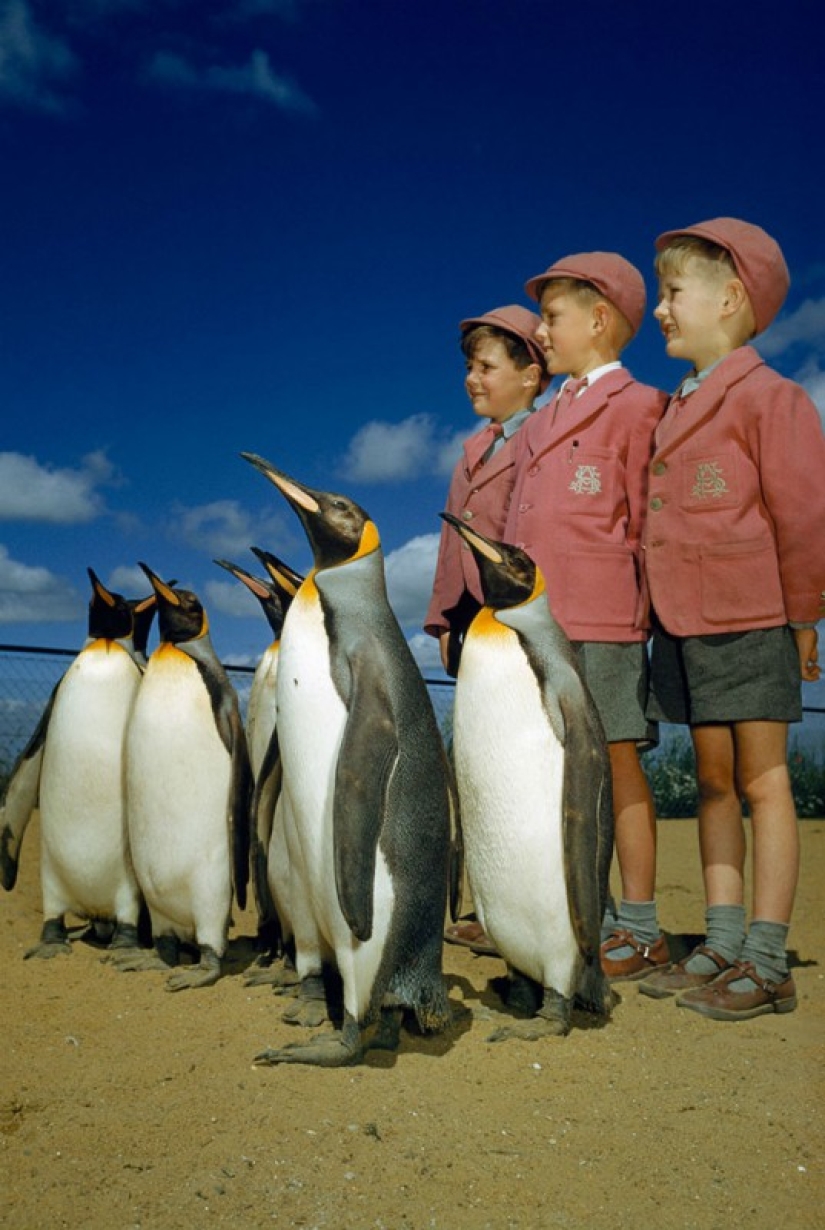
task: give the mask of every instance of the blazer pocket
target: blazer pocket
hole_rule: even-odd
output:
[[[771,540],[760,538],[733,543],[702,547],[700,557],[700,597],[702,617],[710,623],[747,625],[774,619],[780,624],[786,621],[783,595],[774,545]]]
[[[639,605],[639,583],[635,557],[629,550],[621,547],[578,549],[567,554],[567,581],[564,604],[578,621],[625,629],[636,627]]]
[[[565,463],[558,471],[559,488],[554,498],[558,503],[559,510],[565,514],[592,515],[605,515],[605,510],[613,508],[619,462],[615,451],[590,447],[580,447],[578,441],[574,439],[559,446]]]
[[[690,512],[713,512],[718,510],[737,507],[740,502],[740,485],[736,450],[729,447],[719,449],[712,453],[693,454],[681,458],[681,506]]]

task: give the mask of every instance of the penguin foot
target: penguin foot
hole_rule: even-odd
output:
[[[319,1037],[302,1044],[291,1044],[279,1049],[266,1050],[255,1057],[254,1064],[260,1066],[273,1066],[281,1064],[302,1064],[333,1068],[357,1064],[363,1058],[364,1048],[360,1046],[354,1050],[343,1042],[341,1033]]]
[[[279,964],[260,965],[256,964],[244,980],[246,986],[256,986],[265,985],[272,986],[275,993],[280,993],[280,989],[286,990],[298,986],[301,980],[293,967],[284,962]]]
[[[31,958],[49,959],[61,955],[71,955],[72,951],[70,942],[67,940],[60,942],[45,942],[41,941],[36,945],[26,951],[23,958],[27,960]]]
[[[545,988],[542,1003],[535,1015],[529,1019],[501,1026],[488,1036],[487,1041],[496,1042],[515,1038],[528,1041],[532,1041],[549,1036],[566,1036],[570,1031],[572,1019],[572,1001],[562,996],[551,988]]]
[[[140,951],[140,945],[137,925],[117,922],[109,946],[110,952],[123,952]]]
[[[347,1014],[342,1030],[331,1034],[318,1035],[305,1043],[288,1045],[278,1049],[268,1049],[256,1056],[253,1063],[260,1066],[274,1066],[280,1064],[302,1064],[333,1068],[353,1065],[360,1062],[367,1050],[357,1023]]]
[[[297,995],[281,1015],[284,1023],[301,1025],[314,1028],[329,1020],[324,979],[321,975],[305,977],[300,983]]]
[[[24,959],[38,958],[47,959],[62,955],[71,955],[72,950],[67,931],[62,917],[45,920],[38,944],[26,951]]]
[[[201,958],[199,964],[179,969],[167,979],[166,988],[169,992],[174,992],[214,985],[221,977],[221,963],[219,955],[212,949],[204,945],[201,949]]]
[[[139,948],[125,948],[111,949],[109,954],[101,960],[111,965],[119,972],[169,971],[170,965],[154,950],[146,950]]]

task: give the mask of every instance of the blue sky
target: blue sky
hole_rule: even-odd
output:
[[[794,280],[785,310],[759,346],[770,363],[802,382],[825,411],[825,229],[822,225],[820,153],[823,125],[819,0],[699,0],[679,9],[644,0],[563,5],[533,0],[0,0],[0,621],[0,641],[79,648],[86,628],[87,565],[128,597],[147,592],[137,560],[197,591],[209,611],[215,646],[225,661],[253,663],[270,637],[257,600],[211,561],[222,556],[259,572],[249,545],[264,547],[304,571],[310,556],[298,522],[281,497],[238,453],[255,451],[309,485],[346,492],[366,507],[382,531],[392,602],[426,669],[435,665],[435,643],[417,634],[427,602],[447,481],[462,439],[477,425],[464,394],[457,322],[504,303],[524,302],[523,282],[567,252],[618,250],[643,270],[653,308],[652,242],[660,231],[726,213],[764,225],[782,244]],[[667,358],[651,315],[624,357],[637,378],[672,389],[683,370]]]

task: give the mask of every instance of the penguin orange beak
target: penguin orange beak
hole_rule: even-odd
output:
[[[145,563],[138,561],[140,567],[147,577],[155,591],[156,595],[161,597],[172,606],[180,606],[180,600],[174,590],[164,582]]]
[[[310,489],[303,487],[263,458],[255,454],[243,452],[239,454],[268,478],[282,493],[288,501],[296,507],[311,513],[317,513],[320,509],[320,504]]]
[[[239,566],[235,565],[228,561],[215,558],[214,563],[228,571],[244,584],[258,599],[265,599],[270,596],[268,588],[263,582]]]
[[[254,546],[250,548],[263,565],[274,583],[282,588],[288,594],[294,597],[303,581],[301,576],[270,553]]]
[[[471,529],[452,514],[443,511],[440,515],[442,519],[454,527],[470,547],[494,563],[499,564],[503,563],[503,557],[491,540]]]
[[[110,591],[101,582],[91,567],[87,567],[87,571],[91,582],[94,589],[97,594],[109,607],[114,608],[116,604],[116,600]]]

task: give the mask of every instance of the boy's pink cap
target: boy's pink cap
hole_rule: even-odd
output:
[[[568,256],[556,262],[542,274],[533,277],[525,285],[526,294],[539,302],[544,284],[552,278],[572,278],[590,283],[622,313],[635,334],[643,322],[646,303],[646,292],[643,276],[636,267],[618,254],[610,252],[590,252]]]
[[[546,373],[546,361],[543,349],[535,336],[542,323],[541,318],[535,313],[519,305],[508,305],[490,311],[481,316],[462,320],[459,327],[463,333],[476,326],[486,325],[502,330],[519,338],[525,345],[533,361],[541,367],[542,373]]]
[[[656,241],[656,250],[660,251],[678,236],[697,236],[715,243],[728,251],[749,297],[754,316],[757,333],[764,331],[776,316],[785,301],[790,284],[790,275],[780,247],[773,238],[758,226],[733,218],[721,217],[660,235]]]

